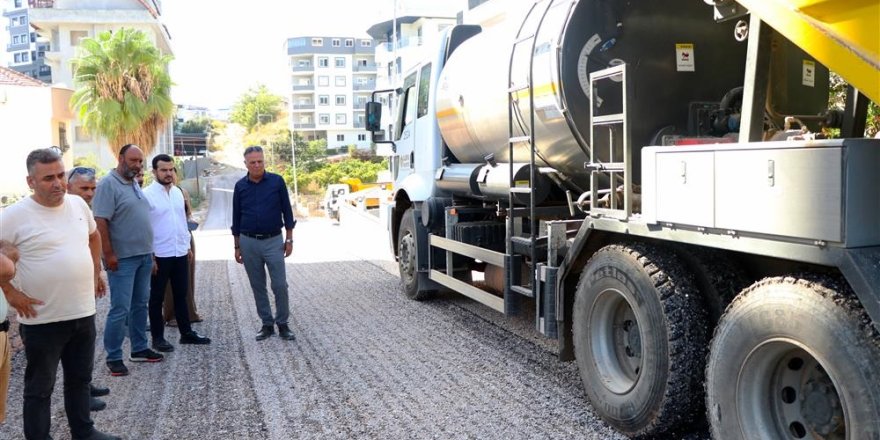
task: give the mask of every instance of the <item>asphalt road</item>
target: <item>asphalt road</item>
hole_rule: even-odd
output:
[[[209,346],[178,346],[176,329],[166,330],[166,337],[178,348],[159,364],[129,364],[130,377],[109,377],[100,340],[109,299],[99,300],[95,383],[111,387],[107,409],[93,415],[98,429],[133,439],[423,438],[427,439],[470,438],[490,439],[555,438],[623,439],[596,418],[586,401],[574,363],[558,363],[554,345],[533,332],[530,319],[507,319],[476,303],[449,293],[423,303],[406,300],[399,290],[399,280],[381,227],[372,219],[347,211],[340,226],[324,218],[302,219],[295,230],[294,255],[287,260],[287,278],[291,287],[292,327],[298,340],[285,343],[276,336],[258,343],[253,339],[260,325],[243,268],[232,260],[232,239],[228,231],[232,176],[215,176],[211,186],[211,210],[197,234],[197,304],[204,321],[194,327],[215,341]],[[14,357],[7,424],[0,427],[0,440],[21,438],[21,403],[24,356],[20,353]],[[59,376],[52,409],[53,438],[68,439]]]

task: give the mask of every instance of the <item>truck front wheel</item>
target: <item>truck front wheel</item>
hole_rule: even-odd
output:
[[[719,322],[711,348],[707,369],[707,405],[713,439],[880,439],[880,370],[876,367],[880,356],[880,340],[868,317],[845,282],[832,277],[804,276],[769,278],[756,283],[736,298]]]
[[[412,208],[405,212],[401,221],[400,229],[398,235],[398,263],[400,276],[404,293],[408,298],[419,301],[427,299],[436,292],[424,289],[419,282],[417,251],[417,235]]]
[[[587,395],[595,411],[615,429],[632,436],[656,436],[693,420],[702,406],[702,383],[705,354],[708,346],[707,313],[690,275],[675,255],[657,246],[635,243],[623,245],[609,245],[596,252],[588,262],[580,278],[573,311],[573,339],[578,366]]]

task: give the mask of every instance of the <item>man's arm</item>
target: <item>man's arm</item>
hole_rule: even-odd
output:
[[[99,252],[103,253],[105,265],[109,271],[116,271],[118,268],[118,260],[112,247],[108,220],[97,216],[95,219],[98,235],[100,241]]]
[[[97,228],[93,233],[89,235],[89,246],[93,264],[95,291],[96,297],[101,298],[106,294],[106,286],[101,276],[102,270],[101,264],[102,244],[102,236]]]
[[[234,258],[237,263],[242,264],[243,260],[241,255],[239,239],[240,231],[241,205],[241,196],[237,182],[233,189],[232,218],[231,232],[234,240]]]
[[[7,282],[14,278],[15,274],[15,265],[13,261],[4,254],[0,253],[0,282]]]
[[[17,248],[7,241],[0,241],[0,276],[0,286],[7,301],[22,317],[31,318],[38,316],[33,305],[42,305],[44,302],[32,298],[15,288],[10,282],[15,274],[15,269],[14,265],[18,260],[19,256]],[[11,266],[11,273],[8,272],[8,266]]]
[[[287,188],[282,178],[280,192],[282,216],[284,220],[285,230],[284,255],[286,258],[292,254],[292,232],[296,222],[295,218],[294,218],[288,193]]]

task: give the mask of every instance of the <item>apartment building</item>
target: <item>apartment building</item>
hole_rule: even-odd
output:
[[[6,20],[5,33],[6,49],[6,66],[14,70],[46,83],[52,83],[52,74],[51,69],[45,62],[45,53],[50,50],[49,42],[37,38],[37,33],[30,27],[29,10],[29,2],[25,0],[2,0],[3,16]]]
[[[144,31],[162,53],[171,54],[170,34],[161,21],[161,0],[29,0],[29,13],[30,25],[40,37],[48,40],[50,49],[45,52],[45,63],[51,68],[53,82],[73,87],[73,74],[70,61],[76,54],[77,47],[82,39],[95,36],[104,31],[114,31],[124,28]],[[116,160],[105,140],[96,138],[85,131],[79,121],[75,121],[72,128],[73,138],[71,147],[74,157],[94,155],[102,167],[115,167]],[[153,154],[172,154],[173,128],[171,123],[159,135]]]
[[[399,86],[402,75],[425,57],[424,48],[429,47],[436,47],[441,31],[456,24],[456,15],[461,6],[460,2],[428,3],[423,4],[413,3],[398,8],[395,15],[370,27],[367,32],[373,39],[379,42],[376,47],[375,56],[377,67],[376,90],[392,89]],[[396,101],[390,92],[377,97],[383,105],[382,125],[386,133],[390,133],[396,110]]]
[[[287,50],[291,86],[289,100],[289,127],[307,140],[326,139],[328,148],[338,148],[354,145],[362,150],[371,146],[369,134],[365,129],[365,105],[376,86],[375,42],[368,37],[323,36],[302,36],[287,39]]]

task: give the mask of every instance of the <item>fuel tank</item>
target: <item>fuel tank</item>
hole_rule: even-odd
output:
[[[623,98],[620,91],[612,92],[599,88],[592,93],[588,73],[622,63],[629,64],[628,83],[635,101],[627,107],[634,150],[634,182],[639,180],[638,148],[651,144],[655,134],[672,126],[682,131],[688,127],[688,112],[691,102],[717,102],[730,90],[743,84],[746,45],[734,39],[734,23],[716,23],[712,18],[712,9],[703,2],[691,0],[650,1],[646,0],[545,0],[534,2],[517,3],[523,10],[508,12],[506,21],[483,31],[461,44],[448,59],[440,77],[436,98],[437,118],[443,138],[460,163],[480,163],[491,153],[499,163],[529,162],[529,144],[516,144],[512,158],[509,153],[509,114],[513,115],[514,136],[529,135],[530,93],[534,94],[535,116],[534,130],[538,165],[554,168],[584,189],[588,187],[588,177],[584,165],[590,158],[589,123],[591,95],[595,95],[597,110],[607,114],[621,111]],[[528,83],[531,76],[533,88],[514,92],[513,111],[509,112],[508,91]]]

